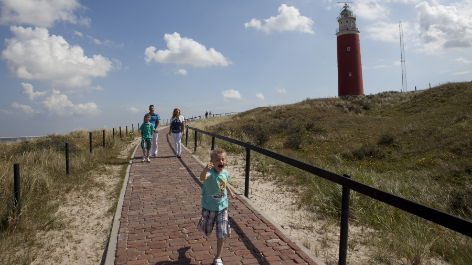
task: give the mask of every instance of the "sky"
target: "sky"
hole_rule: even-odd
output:
[[[139,0],[131,1],[113,0],[88,1],[82,0],[0,0],[0,93],[0,137],[35,136],[67,132],[80,128],[88,130],[121,126],[136,127],[152,103],[163,121],[169,119],[174,108],[180,108],[185,118],[202,115],[207,111],[214,113],[240,112],[259,107],[294,103],[309,98],[337,97],[336,19],[343,4],[328,0],[318,1],[303,0],[297,1],[260,0],[221,1]],[[408,91],[424,89],[442,83],[472,80],[472,0],[459,1],[387,0],[359,0],[351,4],[359,28],[365,94],[374,94],[385,91],[400,91],[402,87],[402,71],[400,59],[399,22],[402,22]]]

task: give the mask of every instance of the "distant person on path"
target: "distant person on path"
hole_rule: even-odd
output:
[[[210,110],[209,114],[210,118],[212,116],[212,112]]]
[[[150,157],[149,159],[151,147],[152,146],[151,139],[153,138],[153,134],[157,134],[158,133],[154,133],[154,125],[150,122],[151,114],[147,113],[144,117],[144,122],[140,127],[141,135],[142,139],[141,142],[141,146],[143,151],[143,155],[142,162],[144,162],[147,157],[147,162],[150,162]],[[147,150],[147,154],[146,156],[146,152]]]
[[[226,153],[222,148],[218,148],[210,152],[211,159],[200,175],[200,180],[203,181],[202,194],[202,198],[201,202],[202,206],[202,216],[197,226],[199,231],[204,233],[207,237],[211,235],[213,228],[216,223],[217,251],[213,265],[223,265],[221,258],[224,240],[225,237],[229,237],[231,234],[231,230],[228,215],[228,202],[227,191],[230,193],[232,198],[236,198],[236,196],[227,185],[229,180],[229,173],[225,170],[226,162]]]
[[[160,126],[161,119],[160,118],[159,114],[158,114],[154,112],[155,108],[154,105],[150,105],[149,108],[150,119],[150,123],[154,125],[154,133],[152,139],[152,144],[151,155],[153,156],[157,156],[158,152],[158,145],[157,141],[158,137],[158,129]]]
[[[179,108],[175,108],[172,115],[170,129],[168,134],[170,135],[172,133],[174,141],[175,151],[176,156],[181,159],[181,140],[182,136],[186,133],[184,131],[185,121],[184,117],[181,114],[181,112]]]
[[[205,118],[208,118],[208,111],[206,111],[205,116]]]

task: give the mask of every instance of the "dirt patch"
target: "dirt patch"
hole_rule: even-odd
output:
[[[121,166],[106,166],[96,173],[95,181],[98,183],[86,192],[88,193],[70,191],[63,200],[56,214],[57,218],[62,219],[66,227],[58,228],[54,228],[46,232],[37,233],[37,237],[41,242],[45,251],[40,251],[36,259],[30,264],[100,264],[108,239],[112,224],[112,214],[108,212],[115,200],[109,196],[120,180],[119,176],[120,172]],[[134,149],[139,142],[138,137],[126,147],[120,154],[120,158],[126,158],[133,147]]]

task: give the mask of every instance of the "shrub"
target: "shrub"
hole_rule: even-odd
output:
[[[392,133],[387,132],[387,133],[382,134],[377,144],[382,145],[390,145],[396,142],[394,135],[390,134]]]
[[[366,157],[381,157],[383,156],[380,148],[372,146],[362,146],[362,147],[355,149],[357,150],[352,151],[352,155],[357,158],[360,159],[362,159]]]
[[[291,149],[296,150],[300,149],[300,147],[303,142],[302,135],[298,134],[291,134],[286,140],[284,143],[284,147]]]

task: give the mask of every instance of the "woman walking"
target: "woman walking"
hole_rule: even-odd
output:
[[[175,108],[172,115],[170,129],[168,134],[170,135],[172,133],[174,141],[175,147],[175,152],[177,157],[181,159],[181,139],[184,134],[185,134],[184,129],[185,124],[184,123],[184,118],[181,114],[181,112],[179,108]]]

